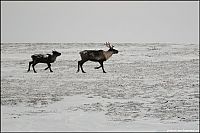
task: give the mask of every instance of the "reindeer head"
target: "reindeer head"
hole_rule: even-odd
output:
[[[58,56],[62,55],[61,54],[61,53],[54,50],[52,50],[53,55]]]
[[[111,43],[107,42],[105,42],[107,43],[103,43],[110,49],[107,51],[112,51],[114,53],[112,54],[117,54],[118,52],[119,51],[113,48],[115,46],[109,44]]]

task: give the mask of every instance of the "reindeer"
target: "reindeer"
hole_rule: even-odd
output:
[[[52,51],[53,54],[35,54],[31,56],[32,60],[32,61],[29,62],[29,67],[27,72],[31,71],[30,70],[30,67],[32,63],[32,67],[35,73],[36,73],[34,66],[39,63],[45,63],[49,66],[48,67],[44,69],[47,70],[49,67],[50,72],[53,72],[51,68],[51,64],[49,64],[55,62],[56,58],[62,54],[56,51]]]
[[[79,72],[79,66],[84,74],[85,72],[82,67],[85,62],[88,61],[99,62],[100,64],[100,66],[94,68],[97,69],[98,69],[102,67],[103,73],[106,73],[104,69],[103,62],[109,59],[113,54],[117,54],[118,52],[118,50],[113,49],[114,46],[113,45],[111,46],[109,42],[107,43],[106,41],[105,45],[110,49],[108,51],[98,50],[86,50],[79,52],[80,56],[81,56],[81,60],[79,61],[78,62],[78,68],[77,72]]]

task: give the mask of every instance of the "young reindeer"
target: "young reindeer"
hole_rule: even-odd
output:
[[[51,70],[51,64],[49,64],[55,62],[56,58],[62,54],[56,51],[52,51],[53,54],[35,54],[31,56],[32,60],[32,61],[29,62],[29,67],[27,72],[31,71],[30,70],[30,67],[32,63],[32,67],[35,73],[36,73],[34,66],[39,63],[45,63],[49,66],[48,67],[44,69],[47,70],[49,67],[50,72],[54,72]]]
[[[82,67],[83,65],[86,61],[90,61],[99,62],[100,64],[100,66],[99,67],[95,67],[95,69],[98,69],[102,67],[103,73],[106,73],[104,69],[103,62],[109,59],[113,54],[117,54],[118,52],[118,50],[113,49],[114,46],[113,45],[111,46],[109,42],[107,43],[106,41],[105,45],[110,49],[108,51],[98,50],[86,50],[82,51],[79,53],[81,57],[82,60],[78,61],[78,68],[77,72],[79,72],[79,66],[84,74],[85,72]]]

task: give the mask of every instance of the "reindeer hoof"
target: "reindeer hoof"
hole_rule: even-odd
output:
[[[105,71],[102,73],[107,73]]]
[[[87,73],[83,71],[82,73]]]

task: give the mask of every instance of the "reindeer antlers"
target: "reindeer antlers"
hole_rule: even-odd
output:
[[[109,48],[113,48],[114,46],[112,44],[111,46],[109,42],[105,42],[107,43],[103,43]]]

